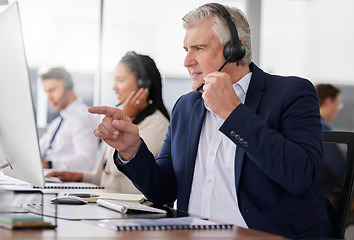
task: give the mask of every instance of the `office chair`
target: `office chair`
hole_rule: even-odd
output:
[[[346,144],[347,146],[346,164],[346,168],[343,181],[343,185],[339,194],[338,199],[336,199],[336,206],[334,206],[336,210],[340,226],[344,235],[346,228],[348,224],[348,216],[350,211],[352,200],[353,191],[354,169],[354,132],[327,131],[323,131],[323,142],[332,143],[342,144]]]

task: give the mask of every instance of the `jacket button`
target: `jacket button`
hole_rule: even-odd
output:
[[[244,147],[248,147],[249,145],[247,141],[245,141],[243,145]]]
[[[236,132],[235,131],[231,131],[230,134],[233,138],[236,134]]]
[[[239,140],[240,139],[240,135],[238,134],[236,134],[235,137],[236,140]]]
[[[242,137],[239,141],[240,144],[243,144],[245,142],[243,138]]]

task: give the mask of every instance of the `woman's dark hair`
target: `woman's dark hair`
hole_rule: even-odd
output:
[[[135,76],[137,80],[142,77],[142,73],[139,72],[139,67],[135,65],[138,63],[134,57],[139,57],[140,62],[145,71],[146,78],[150,80],[151,83],[149,89],[149,94],[148,98],[150,103],[150,105],[139,114],[133,121],[134,124],[138,124],[146,117],[154,113],[157,109],[160,110],[167,119],[170,120],[170,116],[163,102],[162,95],[162,82],[161,75],[153,59],[146,55],[135,54],[135,55],[128,53],[121,59],[120,63],[125,63],[130,70]]]

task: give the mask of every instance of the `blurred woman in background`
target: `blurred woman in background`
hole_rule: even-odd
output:
[[[118,105],[131,120],[138,126],[140,135],[152,153],[157,156],[163,143],[167,130],[170,118],[169,114],[163,102],[162,95],[162,83],[160,73],[156,66],[155,62],[148,56],[138,54],[134,52],[128,52],[120,61],[116,67],[114,73],[115,82],[113,86],[113,89],[117,96],[118,101]],[[114,149],[106,145],[104,153],[96,170],[92,172],[51,172],[45,177],[59,177],[62,181],[81,182],[90,182],[114,191],[121,193],[140,193],[126,176],[118,171],[113,161],[113,157]]]

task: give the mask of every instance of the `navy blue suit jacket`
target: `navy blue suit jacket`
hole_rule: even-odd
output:
[[[266,74],[253,63],[250,66],[253,73],[246,97],[245,104],[240,104],[225,121],[219,130],[237,145],[236,156],[232,156],[235,160],[235,180],[238,202],[241,213],[249,228],[257,229],[293,238],[316,237],[339,237],[339,230],[335,222],[335,217],[330,208],[328,200],[318,191],[318,180],[322,163],[322,134],[317,94],[312,84],[307,80],[295,77],[283,77]],[[122,165],[116,160],[116,166],[133,181],[149,200],[158,204],[170,203],[177,199],[177,208],[181,210],[188,210],[189,201],[199,138],[205,113],[204,103],[200,92],[190,92],[179,99],[174,106],[168,131],[161,150],[156,161],[143,142],[135,157],[129,163]]]

